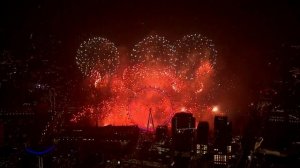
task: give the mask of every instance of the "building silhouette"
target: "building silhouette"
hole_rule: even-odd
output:
[[[195,119],[191,113],[181,112],[180,113],[176,113],[172,119],[172,137],[173,143],[174,157],[175,167],[189,167],[191,163],[191,156],[193,155],[195,147]]]
[[[228,121],[228,117],[226,116],[215,116],[214,121],[214,148],[213,159],[215,167],[225,167],[228,165],[229,165],[231,158],[231,152],[232,126],[231,122]]]
[[[204,155],[208,153],[208,144],[209,128],[209,123],[207,122],[201,121],[203,122],[199,122],[197,127],[197,131],[196,146],[196,153],[200,155]]]

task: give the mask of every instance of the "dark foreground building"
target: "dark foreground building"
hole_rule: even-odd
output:
[[[175,167],[189,167],[191,160],[191,156],[192,156],[194,152],[195,140],[195,119],[191,113],[181,112],[180,113],[176,113],[172,119],[172,137],[173,143],[174,157]]]
[[[215,116],[214,123],[214,150],[213,159],[215,167],[226,167],[230,164],[231,156],[231,150],[232,130],[232,126],[231,122],[228,121],[228,117],[226,116]]]

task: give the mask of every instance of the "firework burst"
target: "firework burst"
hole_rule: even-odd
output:
[[[106,74],[108,73],[110,74],[114,72],[119,64],[119,54],[117,49],[114,44],[108,40],[104,38],[99,37],[95,37],[87,40],[80,44],[80,46],[78,50],[77,51],[76,62],[81,72],[87,76],[92,74],[93,71],[96,71],[102,74]]]
[[[156,35],[147,37],[135,45],[128,59],[131,64],[125,64],[119,61],[118,51],[114,45],[106,39],[100,38],[93,38],[84,42],[80,45],[76,59],[79,67],[84,74],[89,76],[91,86],[100,94],[105,96],[100,97],[97,104],[87,107],[81,112],[74,114],[72,121],[77,122],[84,116],[88,116],[92,121],[97,120],[98,125],[105,125],[110,124],[117,125],[138,124],[142,129],[146,127],[149,111],[151,108],[155,125],[168,124],[170,119],[174,113],[183,109],[191,112],[200,120],[207,117],[207,111],[212,93],[210,91],[213,86],[213,76],[217,53],[211,40],[198,34],[187,35],[173,44],[164,38]]]

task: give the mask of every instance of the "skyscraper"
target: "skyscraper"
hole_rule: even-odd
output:
[[[197,128],[197,135],[196,144],[197,142],[196,149],[196,153],[202,155],[207,154],[208,150],[208,141],[209,127],[209,123],[207,122],[199,122]]]
[[[195,119],[191,113],[181,112],[180,113],[176,113],[172,119],[172,135],[173,145],[175,160],[175,167],[187,167],[190,163],[191,156],[194,151],[195,141]]]
[[[194,135],[195,125],[195,119],[191,113],[179,112],[181,113],[176,113],[172,119],[172,135],[174,147],[175,151],[182,152],[189,152],[193,150],[193,147],[195,139]]]
[[[227,165],[231,158],[231,141],[232,137],[231,133],[232,131],[232,126],[231,122],[228,121],[228,117],[226,116],[215,116],[214,123],[214,164],[216,165],[225,166]]]

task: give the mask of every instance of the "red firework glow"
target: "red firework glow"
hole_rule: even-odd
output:
[[[174,113],[182,110],[192,112],[197,120],[208,120],[213,115],[211,110],[207,110],[210,103],[215,61],[216,52],[213,47],[211,41],[199,35],[185,36],[174,45],[172,45],[162,37],[156,36],[151,36],[146,38],[135,46],[131,55],[128,59],[129,63],[118,62],[119,56],[115,47],[107,40],[96,40],[83,43],[78,51],[77,62],[85,74],[88,74],[89,87],[92,87],[96,93],[100,95],[96,104],[84,107],[82,111],[74,115],[71,121],[78,122],[83,119],[87,119],[99,125],[123,125],[136,124],[142,128],[146,128],[150,108],[152,111],[154,125],[168,125],[170,120]],[[112,52],[108,52],[107,45],[99,45],[98,42],[111,44]],[[105,50],[98,46],[105,46],[106,55],[101,55],[101,50]],[[104,67],[110,67],[107,72]],[[90,46],[83,46],[88,43]]]

